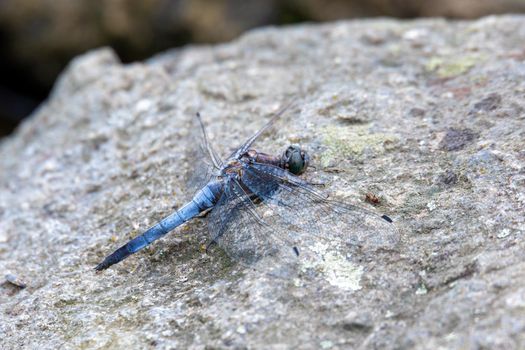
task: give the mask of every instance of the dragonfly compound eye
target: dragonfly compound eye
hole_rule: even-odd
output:
[[[290,145],[285,151],[283,155],[282,159],[286,166],[287,170],[296,175],[300,175],[305,171],[308,166],[309,162],[309,158],[308,154],[304,151],[297,145]]]

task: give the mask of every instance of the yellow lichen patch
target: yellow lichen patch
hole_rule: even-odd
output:
[[[425,67],[427,71],[435,73],[439,78],[451,78],[462,74],[467,72],[479,62],[483,60],[483,57],[477,56],[469,55],[471,56],[455,57],[433,57],[429,59]]]
[[[369,149],[376,153],[384,153],[387,144],[392,144],[398,140],[395,136],[383,133],[370,133],[368,125],[353,125],[351,126],[330,126],[325,128],[321,131],[324,136],[324,143],[327,148],[327,150],[321,154],[321,163],[324,168],[337,159],[345,159],[361,155],[365,149]]]

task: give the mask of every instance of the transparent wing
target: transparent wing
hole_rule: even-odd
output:
[[[216,243],[221,246],[232,259],[245,264],[251,265],[264,257],[271,255],[271,251],[276,251],[276,242],[270,241],[268,233],[269,226],[260,215],[259,208],[254,197],[247,194],[240,184],[229,180],[225,185],[223,194],[209,216],[209,230],[211,242]]]
[[[199,147],[193,150],[190,155],[190,159],[194,162],[195,167],[189,178],[189,187],[195,190],[202,188],[211,178],[214,174],[214,170],[218,169],[222,165],[222,161],[213,148],[208,137],[205,126],[199,113],[197,113],[192,126],[192,135],[194,140],[200,140]],[[274,114],[268,123],[257,131],[247,140],[244,143],[234,150],[230,158],[238,158],[249,149],[249,148],[256,140],[260,136],[276,122],[296,101],[292,99]]]
[[[301,226],[303,232],[315,236],[329,237],[328,239],[341,239],[371,250],[393,247],[397,243],[398,233],[390,219],[357,205],[328,199],[328,195],[318,190],[305,181],[283,169],[271,165],[255,163],[248,166],[243,177],[243,182],[251,192],[263,199],[266,206],[271,206],[287,223]]]
[[[261,128],[240,146],[237,150],[232,153],[231,157],[235,158],[239,158],[244,152],[246,152],[257,139],[262,134],[274,124],[276,120],[277,120],[291,107],[292,107],[295,102],[296,101],[292,99],[282,107],[276,112],[274,114],[268,123]]]
[[[326,195],[320,192],[301,179],[280,168],[264,164],[250,164],[245,167],[241,185],[244,189],[231,185],[222,207],[215,208],[210,223],[210,231],[226,252],[234,259],[246,265],[252,265],[257,261],[256,268],[267,270],[273,274],[288,276],[292,273],[303,272],[320,272],[328,274],[347,272],[361,260],[370,258],[382,251],[395,249],[399,236],[394,225],[379,215],[364,208],[346,203],[329,200]],[[251,198],[243,194],[248,191],[256,195]]]
[[[203,130],[203,125],[199,116],[192,119],[190,135],[193,140],[197,140],[193,148],[188,151],[189,172],[187,178],[187,185],[190,192],[195,192],[199,190],[207,184],[213,176],[215,171],[214,162],[210,154],[209,148],[210,148],[208,137]]]
[[[200,149],[196,149],[189,152],[191,166],[187,176],[187,187],[190,193],[194,193],[204,187],[212,178],[214,174],[214,167],[208,161],[203,152]],[[195,146],[198,148],[199,146]]]

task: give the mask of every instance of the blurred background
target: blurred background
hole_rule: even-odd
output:
[[[248,29],[271,24],[290,24],[308,21],[316,22],[365,17],[388,16],[407,19],[411,18],[437,16],[455,19],[471,19],[491,14],[520,13],[525,11],[525,0],[277,0],[15,0],[0,0],[0,137],[7,135],[46,98],[57,76],[74,56],[99,46],[110,46],[114,48],[123,62],[142,60],[166,49],[192,43],[215,43],[231,40]]]

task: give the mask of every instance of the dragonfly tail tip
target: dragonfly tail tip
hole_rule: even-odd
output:
[[[104,261],[98,264],[94,269],[97,271],[101,271],[107,269],[110,265],[111,267],[111,264],[107,264],[109,263],[105,260]]]

